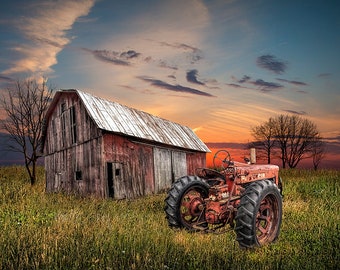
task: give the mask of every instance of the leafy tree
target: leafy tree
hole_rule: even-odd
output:
[[[41,143],[42,130],[44,122],[45,113],[51,99],[53,90],[46,86],[46,82],[39,83],[35,80],[28,80],[20,81],[18,80],[13,87],[9,87],[6,93],[3,94],[0,100],[0,106],[4,111],[7,117],[0,120],[1,129],[9,134],[11,139],[8,145],[9,149],[23,154],[26,169],[29,175],[31,186],[36,182],[36,169],[37,161],[41,155],[40,151]]]
[[[312,121],[297,115],[284,115],[282,114],[275,117],[271,117],[268,121],[252,129],[252,133],[257,143],[262,142],[262,149],[267,150],[267,156],[271,156],[273,153],[273,149],[279,149],[279,158],[281,159],[283,168],[289,167],[290,168],[295,168],[302,159],[312,157],[316,146],[315,142],[320,138],[320,136],[316,126]]]

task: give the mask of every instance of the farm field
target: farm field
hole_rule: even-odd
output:
[[[108,199],[82,198],[75,195],[57,194],[46,194],[43,168],[39,167],[39,178],[36,185],[31,188],[23,167],[0,167],[0,269],[185,269],[338,269],[340,262],[340,171],[323,170],[319,171],[299,170],[281,170],[284,186],[283,217],[280,237],[276,243],[251,250],[240,249],[234,232],[230,229],[221,234],[190,233],[183,230],[173,230],[168,227],[163,208],[166,194],[155,195],[128,201],[116,201]]]

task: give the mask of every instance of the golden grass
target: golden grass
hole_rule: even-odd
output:
[[[339,262],[339,223],[339,195],[340,171],[315,171],[287,170],[281,171],[284,182],[284,202],[283,219],[280,238],[276,243],[251,250],[244,250],[239,248],[234,231],[228,229],[224,234],[216,234],[190,233],[184,230],[173,230],[168,227],[163,209],[166,194],[155,195],[130,201],[117,201],[93,198],[81,198],[73,195],[59,194],[45,194],[45,188],[43,167],[39,169],[39,178],[37,184],[31,188],[23,169],[19,167],[2,167],[0,173],[0,269],[215,269],[337,269]]]

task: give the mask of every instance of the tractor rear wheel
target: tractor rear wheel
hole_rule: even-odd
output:
[[[255,246],[260,246],[275,241],[279,235],[282,217],[282,198],[280,192],[275,184],[269,180],[263,180],[251,183],[246,189],[240,200],[236,217],[236,225],[235,229],[237,236],[237,240],[241,247],[248,248]]]
[[[171,188],[168,192],[168,196],[165,200],[165,211],[169,226],[175,228],[185,228],[189,230],[198,230],[201,226],[203,229],[205,225],[206,226],[204,210],[205,208],[205,204],[204,199],[208,197],[208,193],[209,185],[202,179],[196,176],[185,176],[180,178],[174,182]]]

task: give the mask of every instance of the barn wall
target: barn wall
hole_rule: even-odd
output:
[[[56,105],[49,119],[44,146],[46,179],[46,192],[58,191],[75,192],[81,194],[94,194],[98,196],[105,197],[107,192],[106,188],[103,184],[103,180],[105,173],[102,158],[102,139],[100,130],[98,130],[86,112],[77,95],[76,94],[63,96]]]
[[[114,193],[110,195],[116,199],[131,198],[164,191],[170,188],[173,182],[180,177],[188,174],[188,170],[192,175],[195,171],[188,167],[201,167],[205,162],[205,153],[194,153],[188,152],[174,148],[168,148],[132,141],[123,136],[108,133],[104,135],[104,158],[107,170],[105,180],[106,178],[108,189],[108,194]],[[114,190],[110,192],[110,184]],[[189,160],[190,164],[186,164]]]
[[[127,198],[131,198],[150,194],[154,192],[154,179],[153,170],[152,147],[142,144],[132,142],[125,137],[113,134],[104,134],[104,157],[106,164],[106,169],[108,165],[107,163],[111,163],[113,171],[111,175],[106,174],[105,180],[108,182],[108,176],[113,177],[112,181],[113,185],[114,198],[118,199]]]
[[[199,168],[206,167],[206,153],[196,152],[194,153],[187,153],[186,159],[187,167],[187,174],[190,175],[194,175],[195,173],[196,168]]]

